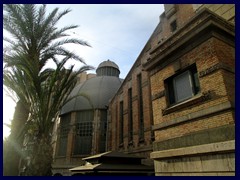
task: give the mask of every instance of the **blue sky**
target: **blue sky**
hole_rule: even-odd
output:
[[[103,60],[111,60],[118,64],[121,72],[120,77],[125,79],[125,77],[152,33],[159,22],[159,16],[164,10],[162,4],[110,4],[95,4],[97,5],[89,4],[73,4],[75,5],[67,4],[52,4],[47,6],[50,11],[57,6],[61,11],[68,8],[72,10],[72,11],[61,19],[58,25],[60,27],[72,24],[80,25],[77,29],[68,33],[73,36],[89,42],[92,48],[74,45],[70,46],[70,49],[77,53],[85,60],[87,64],[97,67]],[[81,66],[81,64],[76,64],[76,62],[72,62],[77,66]]]
[[[124,79],[130,69],[159,22],[159,16],[163,13],[164,9],[163,4],[94,4],[48,4],[47,9],[49,12],[58,7],[60,11],[67,9],[73,10],[62,18],[57,25],[59,28],[70,25],[79,25],[79,27],[73,31],[69,31],[69,34],[74,37],[87,41],[92,46],[91,48],[82,46],[70,45],[66,47],[75,52],[84,59],[87,64],[97,67],[101,62],[109,59],[115,62],[119,67],[121,72],[120,77]],[[15,104],[8,96],[7,98],[4,91],[3,93],[3,123],[9,123],[13,116]],[[3,137],[6,137],[9,133],[9,129],[5,126],[3,126]],[[69,64],[75,64],[76,68],[83,65],[73,61]],[[95,73],[95,70],[88,72],[91,73]],[[52,66],[50,62],[47,66]]]

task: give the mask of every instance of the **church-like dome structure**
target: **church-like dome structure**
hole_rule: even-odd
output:
[[[70,98],[74,98],[66,104],[65,104],[61,110],[61,115],[64,114],[74,111],[86,110],[93,109],[106,109],[107,106],[109,102],[116,92],[120,86],[123,80],[119,78],[119,76],[120,72],[118,66],[113,62],[109,60],[108,60],[101,63],[96,70],[97,74],[97,76],[86,81],[76,86],[71,93],[69,97]]]
[[[78,156],[85,157],[94,154],[105,152],[106,144],[107,111],[108,105],[110,101],[116,93],[120,86],[123,80],[119,78],[120,71],[118,67],[114,62],[108,60],[101,63],[96,70],[97,74],[96,77],[92,77],[89,79],[79,84],[74,88],[69,97],[70,101],[65,104],[62,108],[60,112],[60,121],[57,150],[56,154],[60,157],[66,157],[69,152],[73,157]],[[68,146],[69,137],[72,137],[71,147]],[[75,161],[76,159],[72,160]]]

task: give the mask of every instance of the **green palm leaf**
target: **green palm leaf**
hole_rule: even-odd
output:
[[[25,144],[27,149],[31,149],[25,155],[30,157],[30,165],[24,175],[48,175],[51,170],[52,157],[51,136],[54,120],[58,119],[59,109],[63,106],[72,90],[76,84],[78,74],[87,70],[94,69],[90,66],[86,65],[85,61],[75,53],[68,50],[65,45],[70,44],[81,45],[91,47],[86,41],[69,37],[67,31],[79,27],[75,24],[58,29],[56,25],[62,17],[71,11],[67,10],[61,12],[56,8],[46,16],[46,5],[37,6],[33,4],[5,4],[3,7],[4,11],[3,24],[4,29],[11,34],[11,38],[5,37],[3,39],[8,45],[4,47],[4,51],[3,59],[4,63],[3,80],[4,85],[10,92],[14,92],[19,99],[29,111],[28,117],[22,125],[23,132],[17,134],[26,134],[29,139]],[[69,60],[76,60],[84,65],[76,71],[73,70],[74,66],[71,66],[68,70],[64,67]],[[49,60],[56,63],[56,68],[46,68],[46,64]],[[18,135],[12,136],[10,141],[16,141]],[[19,141],[18,147],[22,142]],[[10,127],[14,127],[13,123]]]

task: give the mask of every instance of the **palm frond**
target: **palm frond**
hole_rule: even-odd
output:
[[[88,66],[82,58],[75,53],[70,51],[64,46],[70,43],[73,44],[87,46],[91,47],[87,42],[79,39],[68,37],[67,31],[79,27],[76,25],[71,25],[58,29],[56,25],[62,17],[70,12],[68,9],[61,12],[56,8],[46,16],[46,5],[37,6],[33,4],[16,5],[14,4],[3,5],[4,11],[3,24],[3,28],[9,32],[14,39],[4,38],[4,41],[8,43],[3,50],[3,59],[4,63],[3,76],[3,81],[4,87],[17,96],[20,101],[29,109],[28,124],[25,128],[26,130],[34,126],[35,130],[37,130],[37,137],[46,137],[49,141],[50,137],[49,135],[53,127],[52,119],[56,119],[63,104],[68,101],[68,97],[75,86],[77,82],[77,77],[79,73],[93,68],[92,66]],[[76,60],[85,65],[76,71],[73,71],[74,65],[67,69],[65,67],[66,63],[71,59]],[[56,68],[44,68],[49,59],[55,62]]]

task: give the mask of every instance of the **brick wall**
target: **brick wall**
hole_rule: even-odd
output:
[[[192,4],[176,4],[174,5],[175,11],[175,13],[174,13],[170,16],[167,17],[165,13],[161,14],[160,17],[160,23],[158,28],[158,35],[150,41],[152,41],[152,47],[153,47],[160,43],[164,41],[175,32],[172,32],[171,29],[171,24],[175,19],[177,24],[177,29],[179,29],[184,26],[185,23],[189,21],[195,14],[195,12],[192,6]]]
[[[155,141],[153,144],[153,152],[150,156],[154,161],[156,175],[210,175],[213,168],[214,170],[214,175],[234,175],[235,169],[234,157],[235,129],[235,62],[234,27],[226,21],[205,10],[200,12],[176,32],[171,35],[164,41],[153,48],[150,52],[151,56],[143,66],[150,72],[151,92],[152,100]],[[196,67],[200,86],[200,91],[188,99],[177,103],[170,104],[169,95],[170,92],[168,88],[176,88],[169,86],[169,79],[186,71],[193,65]],[[224,14],[223,9],[231,6],[207,6],[212,10]],[[216,152],[212,147],[222,148],[221,152],[222,156],[210,156]],[[231,167],[229,169],[229,164],[224,161],[225,157],[230,157]],[[210,20],[220,26],[212,28],[215,24],[211,25]],[[207,169],[201,164],[206,161]],[[198,150],[204,150],[201,154],[197,153]],[[193,169],[193,167],[200,165],[199,168]],[[220,162],[215,166],[214,162]],[[166,25],[168,20],[165,17]],[[192,159],[188,159],[191,154]]]
[[[200,5],[196,6],[191,4],[175,4],[173,7],[175,8],[175,12],[171,15],[167,17],[164,12],[160,17],[160,21],[153,34],[140,54],[123,83],[120,89],[109,105],[110,120],[108,126],[108,136],[110,141],[108,143],[108,150],[118,150],[131,153],[144,148],[151,146],[152,140],[151,125],[166,122],[172,119],[187,115],[194,112],[200,111],[210,106],[215,106],[230,100],[233,104],[234,102],[233,94],[234,96],[234,82],[230,81],[234,77],[234,73],[223,70],[222,66],[229,68],[234,67],[234,47],[225,42],[221,41],[213,37],[179,58],[177,62],[172,63],[160,71],[154,69],[155,73],[150,72],[152,77],[149,80],[148,72],[142,71],[142,63],[148,62],[150,51],[160,44],[163,43],[176,34],[182,35],[176,32],[185,26],[201,8],[206,7],[217,13],[219,8],[211,5]],[[214,72],[200,78],[201,92],[204,93],[210,91],[211,100],[205,101],[200,104],[196,107],[184,108],[180,111],[168,114],[163,116],[163,110],[168,108],[165,89],[164,80],[175,74],[175,66],[180,65],[182,69],[183,69],[196,62],[198,72],[205,72],[210,67],[218,66]],[[143,144],[139,143],[139,117],[137,81],[137,75],[142,73],[142,87],[144,107],[144,125],[145,131],[144,135],[145,141]],[[128,134],[128,89],[132,87],[133,109],[133,145],[129,145]],[[119,147],[119,107],[120,101],[123,101],[124,113],[124,141],[123,146]],[[155,132],[155,136],[156,140],[172,138],[174,133],[178,136],[179,129],[173,132],[173,127]],[[196,125],[200,123],[201,119],[192,126],[197,127],[198,128],[187,128],[184,126],[178,126],[181,130],[181,135],[190,133],[201,129],[201,126]],[[233,123],[233,113],[229,112],[228,111],[226,121],[219,122],[219,126],[228,123]],[[225,13],[232,11],[235,6],[229,5],[222,5],[221,8],[229,9]],[[177,30],[173,32],[171,30],[171,24],[175,19],[177,22]],[[218,126],[218,125],[210,122],[209,127]],[[220,119],[226,117],[224,116],[219,115]]]
[[[108,150],[113,150],[122,151],[135,154],[144,156],[145,157],[149,157],[149,155],[152,150],[152,135],[151,131],[152,121],[150,92],[150,88],[149,77],[147,72],[141,71],[142,67],[141,64],[141,60],[146,56],[141,56],[135,64],[135,66],[128,75],[122,85],[120,89],[111,102],[109,106],[109,112],[108,135]],[[140,73],[142,76],[142,83],[143,105],[144,129],[144,141],[140,143],[139,132],[139,98],[137,81],[137,77]],[[132,117],[133,123],[133,143],[129,145],[129,133],[128,135],[129,128],[128,124],[129,116],[129,111],[128,92],[129,88],[132,88],[132,107],[133,119]],[[119,109],[121,100],[123,103],[123,143],[121,146],[119,141],[120,125],[120,109]]]
[[[195,16],[197,12],[205,8],[206,8],[220,16],[230,22],[235,24],[235,4],[174,4],[173,6],[175,9],[174,13],[170,16],[166,16],[166,15],[165,11],[164,13],[160,15],[160,22],[157,28],[156,27],[156,31],[158,35],[151,39],[151,47],[154,47],[160,43],[164,41],[173,34],[176,33],[171,31],[171,25],[170,25],[175,19],[177,23],[177,30],[183,27],[189,20]]]
[[[167,97],[165,96],[162,97],[153,101],[153,108],[154,124],[158,124],[175,119],[179,117],[185,116],[191,113],[206,109],[223,103],[229,101],[233,101],[234,97],[234,74],[223,69],[216,69],[215,71],[204,76],[199,78],[201,90],[201,93],[210,92],[211,99],[194,105],[189,108],[187,107],[172,113],[165,115],[162,114],[162,111],[170,106],[167,103]],[[200,72],[204,71],[213,66],[220,63],[226,66],[234,65],[234,58],[232,52],[234,48],[226,44],[223,47],[222,42],[215,38],[211,38],[180,58],[179,59],[182,69],[196,62],[197,71]],[[179,136],[182,136],[193,132],[202,130],[206,128],[211,128],[221,126],[228,124],[234,123],[233,114],[231,110],[230,112],[225,112],[220,114],[202,118],[197,119],[192,122],[172,127],[167,128],[160,131],[155,132],[155,137],[157,141],[169,139]],[[152,76],[151,78],[152,96],[160,92],[165,90],[164,80],[171,76],[175,74],[174,67],[174,62]],[[224,53],[220,54],[217,52],[226,50],[227,48],[231,51],[228,53]]]

